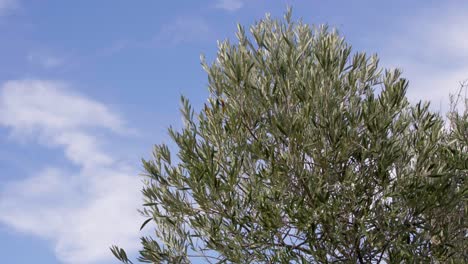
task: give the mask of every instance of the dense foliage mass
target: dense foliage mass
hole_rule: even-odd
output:
[[[181,131],[168,130],[177,147],[177,162],[166,145],[155,146],[153,159],[143,162],[146,180],[143,192],[145,203],[142,213],[149,218],[143,225],[155,225],[154,238],[143,237],[139,261],[155,263],[189,263],[200,259],[207,262],[252,263],[391,263],[468,262],[467,229],[468,111],[452,109],[446,119],[430,111],[427,103],[410,104],[405,96],[408,84],[398,70],[381,70],[378,65],[378,58],[361,53],[352,54],[351,48],[340,35],[324,26],[314,27],[292,20],[288,11],[283,20],[274,20],[268,16],[250,28],[250,38],[239,25],[236,45],[226,41],[220,44],[216,60],[210,65],[202,63],[208,74],[210,96],[207,103],[197,116],[187,100],[182,98],[182,113],[186,124]],[[122,249],[112,246],[113,253],[123,262],[130,263]]]

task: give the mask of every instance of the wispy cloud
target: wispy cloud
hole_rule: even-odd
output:
[[[129,47],[139,46],[138,45],[139,43],[135,41],[125,40],[118,40],[103,48],[97,51],[96,55],[99,56],[111,56]]]
[[[408,95],[413,101],[424,100],[431,101],[433,110],[444,112],[448,110],[448,94],[456,91],[459,87],[460,82],[468,79],[468,46],[468,10],[466,6],[457,8],[448,7],[444,8],[422,10],[419,14],[415,14],[409,19],[403,19],[401,26],[395,33],[382,39],[386,41],[383,52],[384,62],[388,65],[402,67],[405,76],[410,80]]]
[[[203,18],[197,17],[180,17],[172,22],[163,26],[158,34],[155,39],[156,43],[180,44],[185,43],[206,41],[214,33],[211,27]]]
[[[34,53],[30,53],[27,57],[28,62],[34,65],[38,65],[44,68],[49,69],[58,67],[63,65],[64,61],[64,59],[56,56],[44,54]]]
[[[409,46],[408,48],[421,54],[422,53],[433,59],[442,59],[445,57],[452,59],[461,57],[465,60],[468,59],[468,26],[468,7],[466,4],[465,7],[449,7],[445,9],[429,9],[422,11],[419,15],[412,18],[409,22],[411,26],[407,30],[405,37],[410,41],[419,41],[418,45]]]
[[[51,242],[58,258],[65,263],[100,263],[110,257],[109,245],[118,244],[135,251],[138,244],[138,231],[135,224],[141,221],[137,209],[140,203],[140,181],[133,170],[108,152],[104,151],[99,143],[103,140],[90,131],[100,130],[107,133],[120,133],[126,130],[123,121],[103,104],[72,92],[63,83],[37,80],[7,81],[0,89],[0,125],[9,128],[13,138],[21,138],[47,146],[59,147],[63,151],[64,156],[79,169],[68,169],[62,164],[47,164],[34,175],[18,175],[18,179],[2,185],[0,189],[0,222],[22,232],[33,234]]]
[[[17,0],[0,0],[0,16],[6,12],[7,11],[16,8],[18,5],[19,4]]]
[[[244,5],[243,1],[239,0],[218,0],[216,4],[216,8],[222,9],[233,12],[234,11],[236,11],[242,8]]]

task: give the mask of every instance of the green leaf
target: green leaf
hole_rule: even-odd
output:
[[[148,219],[144,221],[140,228],[140,232],[146,225],[147,224],[154,218],[148,218]]]

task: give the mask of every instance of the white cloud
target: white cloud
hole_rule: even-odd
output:
[[[57,130],[71,130],[82,127],[98,127],[110,129],[115,132],[122,131],[124,128],[123,122],[119,117],[115,115],[104,105],[74,93],[70,91],[65,83],[53,81],[31,80],[22,80],[20,81],[9,81],[4,84],[0,92],[0,122],[5,125],[15,129],[48,131]]]
[[[468,59],[468,27],[466,26],[468,23],[468,8],[456,8],[438,9],[437,10],[431,9],[425,10],[411,21],[412,25],[407,36],[411,41],[411,39],[420,41],[418,45],[413,46],[414,49],[432,58],[436,58],[441,56],[458,57],[463,57],[464,59]]]
[[[160,43],[179,44],[191,42],[197,42],[206,41],[212,34],[212,30],[210,26],[204,19],[197,17],[180,17],[171,23],[164,25],[155,39],[156,43]]]
[[[110,157],[98,149],[97,139],[88,133],[85,129],[94,128],[102,128],[116,132],[125,131],[123,121],[102,104],[72,93],[68,91],[65,84],[58,82],[31,80],[21,81],[10,81],[4,84],[0,92],[0,124],[12,129],[13,135],[20,138],[26,136],[35,136],[43,143],[50,145],[63,147],[67,158],[78,165],[87,166],[108,165],[113,161]]]
[[[216,7],[222,9],[229,11],[236,11],[243,7],[244,3],[242,1],[238,0],[218,0],[217,4],[216,2]]]
[[[34,140],[43,145],[61,147],[66,158],[79,167],[68,171],[63,165],[48,164],[35,175],[29,175],[0,186],[0,222],[18,231],[33,234],[49,241],[53,244],[56,255],[64,263],[100,263],[113,258],[108,247],[114,243],[127,248],[131,251],[135,251],[139,244],[138,237],[138,228],[141,218],[136,210],[140,204],[140,191],[141,183],[134,171],[120,162],[115,162],[117,158],[102,150],[99,143],[101,139],[90,131],[98,129],[110,132],[120,132],[125,130],[122,120],[102,104],[71,92],[63,83],[35,80],[5,82],[0,89],[0,125],[10,128],[13,138],[30,140]]]
[[[396,66],[403,69],[404,77],[408,78],[411,83],[407,94],[412,101],[426,100],[431,101],[432,109],[436,111],[447,112],[449,103],[449,93],[454,93],[459,89],[460,83],[468,79],[468,33],[468,9],[464,7],[456,8],[449,7],[445,9],[426,9],[406,20],[402,20],[401,27],[396,32],[385,39],[386,43],[381,45],[385,47],[382,54],[385,65]]]
[[[18,1],[16,0],[0,0],[0,16],[6,13],[6,12],[10,10],[18,7]]]

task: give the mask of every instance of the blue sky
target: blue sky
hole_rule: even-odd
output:
[[[294,17],[315,24],[326,23],[337,28],[353,46],[355,51],[378,52],[383,66],[402,68],[410,83],[408,95],[412,101],[431,100],[434,110],[447,111],[448,93],[456,91],[460,81],[468,79],[468,1],[268,1],[250,0],[160,1],[151,0],[129,1],[112,0],[92,1],[52,1],[0,0],[0,263],[115,263],[108,248],[111,244],[121,245],[134,255],[139,246],[139,229],[142,219],[136,211],[141,203],[140,158],[149,157],[152,145],[168,141],[166,129],[169,125],[180,126],[179,95],[186,95],[196,107],[202,105],[208,95],[206,75],[200,67],[199,55],[203,53],[210,61],[215,57],[217,40],[233,38],[237,22],[246,26],[263,17],[268,12],[277,17],[281,17],[287,5],[293,5]]]

